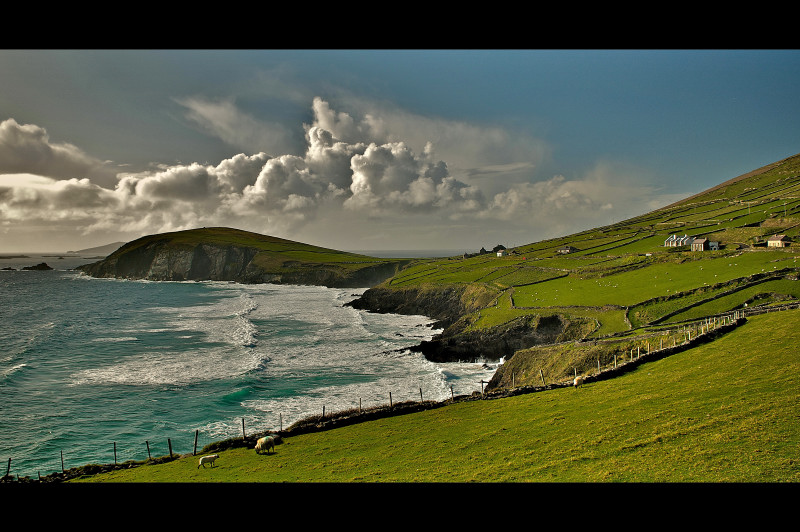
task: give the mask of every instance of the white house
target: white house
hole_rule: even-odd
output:
[[[784,235],[777,235],[777,234],[770,237],[767,242],[768,247],[784,247],[788,246],[788,238]]]
[[[677,247],[687,245],[691,245],[695,238],[686,235],[679,237],[673,234],[665,240],[664,247]]]

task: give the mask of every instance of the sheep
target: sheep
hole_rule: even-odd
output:
[[[275,438],[272,436],[266,436],[257,440],[255,448],[256,453],[260,454],[261,450],[267,451],[271,448],[274,453],[274,448]]]
[[[210,463],[212,468],[214,467],[214,461],[220,457],[216,454],[212,454],[214,455],[210,455],[204,456],[199,459],[198,468],[202,465],[204,469],[206,463]]]
[[[582,376],[576,376],[573,382],[573,385],[575,389],[576,389],[583,386],[585,380],[584,376],[580,375]]]

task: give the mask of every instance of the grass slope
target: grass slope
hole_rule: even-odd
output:
[[[422,285],[438,286],[480,284],[497,294],[496,303],[478,311],[467,320],[472,328],[491,327],[521,317],[558,313],[569,318],[590,318],[598,324],[590,337],[597,338],[626,332],[653,323],[674,322],[689,316],[681,314],[682,309],[694,308],[691,318],[703,318],[701,311],[715,314],[729,312],[748,304],[798,299],[798,288],[792,283],[763,284],[756,276],[768,272],[782,272],[775,279],[797,279],[796,253],[800,245],[794,242],[787,248],[767,248],[765,239],[774,234],[785,234],[795,241],[800,234],[800,159],[798,155],[741,176],[681,202],[626,221],[576,234],[517,247],[506,256],[498,257],[494,253],[416,262],[383,284],[387,287],[406,288]],[[672,234],[705,237],[722,245],[719,251],[691,251],[688,247],[668,248],[663,243]],[[720,294],[727,283],[735,283],[739,289],[750,288],[747,298],[728,297],[712,306],[696,307],[703,294],[715,288]],[[565,245],[572,248],[570,253],[559,253]]]
[[[80,479],[92,482],[629,482],[800,482],[800,461],[797,456],[800,434],[796,405],[800,399],[796,378],[800,365],[796,351],[800,338],[800,311],[782,311],[751,317],[745,324],[716,341],[641,366],[633,371],[612,379],[588,384],[580,389],[561,388],[496,400],[459,403],[443,408],[288,438],[270,455],[256,455],[252,449],[223,450],[215,468],[197,469],[197,457],[185,457],[166,464],[144,466]]]

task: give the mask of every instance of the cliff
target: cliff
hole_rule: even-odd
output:
[[[571,320],[555,313],[547,316],[524,316],[496,326],[477,329],[469,327],[475,312],[494,303],[499,292],[485,285],[477,284],[416,286],[409,288],[393,288],[382,286],[370,288],[359,298],[349,303],[352,307],[374,312],[419,315],[423,315],[438,320],[435,326],[443,329],[443,333],[411,349],[423,354],[427,359],[436,362],[490,360],[509,358],[518,350],[544,344],[582,338],[595,324],[579,320]]]
[[[253,233],[224,228],[203,229],[149,236],[127,243],[104,259],[77,269],[95,277],[172,281],[203,280],[285,284],[316,285],[332,287],[363,287],[375,285],[392,276],[408,261],[396,259],[381,259],[327,249]]]

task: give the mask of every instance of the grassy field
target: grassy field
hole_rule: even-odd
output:
[[[800,362],[795,346],[800,345],[800,311],[784,311],[756,316],[716,341],[642,366],[619,377],[589,384],[580,389],[561,388],[502,399],[460,403],[433,410],[373,421],[319,433],[287,438],[272,454],[258,455],[250,448],[222,451],[215,468],[197,468],[197,457],[188,456],[163,465],[150,465],[84,478],[84,482],[426,482],[441,483],[464,482],[741,482],[764,483],[800,481],[800,425],[796,416],[800,390],[796,383]]]
[[[800,156],[795,156],[671,206],[619,223],[559,238],[518,246],[502,257],[491,253],[416,262],[385,283],[388,287],[407,288],[422,285],[450,285],[481,284],[498,293],[497,303],[476,312],[468,321],[471,329],[495,326],[523,316],[531,317],[556,312],[569,317],[582,317],[596,320],[597,326],[591,337],[623,333],[656,321],[688,319],[732,311],[746,304],[767,304],[772,301],[798,298],[798,289],[790,282],[776,282],[769,285],[752,282],[751,276],[785,269],[784,281],[796,279],[799,272],[796,257],[800,232]],[[666,248],[663,243],[672,234],[705,237],[722,245],[719,251],[693,251],[687,248]],[[778,233],[788,235],[794,241],[788,248],[766,248],[766,238]],[[748,285],[748,290],[735,295],[725,293],[725,284]],[[712,288],[724,297],[712,304],[701,305],[703,299],[711,297]],[[569,253],[559,252],[565,246],[572,246]]]

